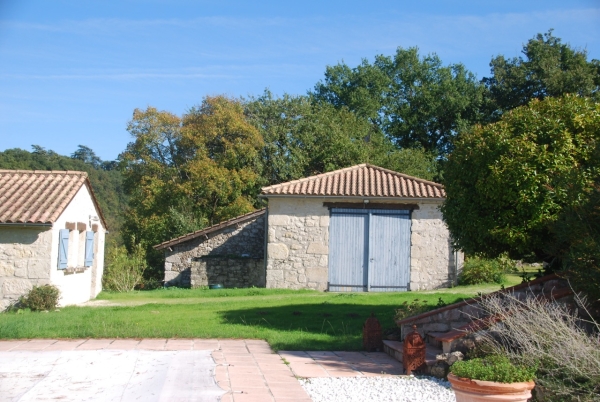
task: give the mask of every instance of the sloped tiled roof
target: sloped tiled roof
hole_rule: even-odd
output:
[[[0,223],[45,224],[51,224],[55,222],[83,185],[87,186],[105,229],[106,223],[93,192],[86,172],[70,171],[10,170],[0,170]]]
[[[196,231],[195,231],[153,246],[154,249],[159,250],[191,240],[196,238],[228,227],[240,223],[244,222],[264,214],[267,208],[263,208],[256,211],[241,215],[215,225]]]
[[[284,183],[262,188],[261,195],[268,197],[282,195],[319,196],[378,197],[403,198],[445,198],[445,193],[443,185],[368,164],[361,164],[355,166]]]

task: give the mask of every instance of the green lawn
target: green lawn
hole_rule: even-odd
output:
[[[394,328],[394,310],[405,301],[409,303],[416,298],[427,301],[430,306],[435,306],[440,298],[446,303],[453,303],[480,293],[499,289],[499,284],[461,287],[425,292],[371,293],[328,293],[304,290],[300,291],[272,289],[233,289],[213,290],[191,289],[164,289],[123,293],[101,293],[95,302],[96,306],[76,307],[65,307],[56,312],[38,313],[24,311],[0,314],[0,339],[33,338],[245,338],[266,339],[274,350],[360,350],[362,346],[362,325],[371,312],[375,313],[384,328]],[[518,279],[512,279],[508,286]]]

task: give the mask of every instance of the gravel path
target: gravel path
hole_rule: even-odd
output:
[[[359,402],[371,401],[390,402],[456,402],[455,396],[448,382],[430,377],[417,378],[409,375],[409,377],[356,377],[299,379],[302,385],[314,402],[334,402],[338,401]]]

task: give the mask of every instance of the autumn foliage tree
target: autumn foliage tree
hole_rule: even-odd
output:
[[[200,106],[192,109],[182,117],[150,107],[145,110],[136,109],[127,129],[134,138],[120,158],[121,166],[125,179],[125,188],[130,197],[129,207],[126,217],[124,238],[134,238],[146,245],[154,272],[160,268],[161,254],[154,254],[151,246],[172,238],[254,209],[257,175],[255,167],[258,152],[263,143],[257,129],[245,120],[242,105],[239,101],[220,96],[205,98]]]
[[[186,180],[182,189],[190,201],[202,212],[209,225],[253,210],[258,192],[257,184],[259,180],[258,169],[258,156],[263,144],[263,140],[258,130],[245,119],[242,101],[221,97],[205,98],[200,107],[192,109],[183,119],[182,140],[181,144],[188,154],[188,161],[185,167]]]

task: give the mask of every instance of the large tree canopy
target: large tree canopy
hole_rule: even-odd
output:
[[[458,247],[469,253],[483,253],[493,257],[507,250],[515,259],[532,252],[547,259],[558,256],[555,247],[557,243],[556,224],[567,214],[587,204],[600,179],[600,161],[598,150],[600,139],[600,105],[589,99],[576,96],[567,96],[563,98],[547,98],[542,101],[533,100],[528,106],[519,107],[503,115],[500,121],[486,126],[477,126],[461,136],[445,167],[444,183],[446,188],[447,198],[442,208],[446,222]]]
[[[400,148],[420,147],[428,151],[444,155],[452,150],[452,141],[459,130],[481,120],[480,112],[485,88],[478,82],[473,74],[467,71],[462,64],[443,66],[438,56],[433,54],[420,58],[417,48],[399,48],[393,57],[378,55],[372,65],[365,59],[357,68],[351,68],[344,63],[327,67],[324,80],[316,85],[312,95],[317,99],[331,104],[337,107],[346,107],[361,117],[368,119],[376,128],[388,136]]]
[[[337,108],[326,102],[316,102],[309,97],[285,95],[281,98],[275,98],[267,91],[263,96],[250,99],[246,105],[247,118],[260,130],[265,143],[261,153],[261,177],[265,179],[264,185],[270,185],[342,168],[361,163],[370,163],[408,174],[431,180],[437,173],[437,162],[434,154],[428,153],[421,149],[407,149],[399,151],[385,135],[366,120],[349,111],[345,106]]]
[[[573,48],[568,44],[562,43],[560,38],[554,37],[551,30],[545,34],[538,34],[524,45],[522,52],[524,57],[505,58],[501,55],[493,58],[490,64],[492,77],[482,79],[488,89],[489,107],[488,113],[491,119],[499,117],[503,112],[528,103],[533,99],[543,99],[547,97],[558,97],[568,94],[576,94],[580,96],[598,98],[600,86],[600,62],[597,60],[587,61],[587,51]]]

